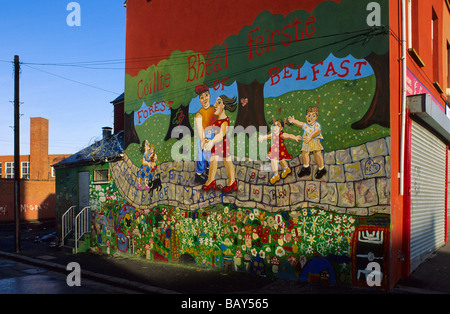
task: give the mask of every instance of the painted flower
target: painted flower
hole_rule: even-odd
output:
[[[292,234],[290,233],[288,233],[284,235],[284,238],[287,243],[289,243],[292,239]]]
[[[253,247],[252,246],[252,238],[250,234],[246,234],[245,237],[245,245],[249,248]]]
[[[308,238],[307,241],[312,245],[315,241],[316,243],[315,239],[315,236],[311,234]]]
[[[329,247],[333,246],[333,239],[332,238],[328,238],[327,240],[327,244]]]
[[[274,233],[272,236],[272,239],[275,241],[277,241],[279,237],[280,237],[278,233]]]
[[[288,220],[287,224],[286,225],[287,228],[289,229],[293,229],[294,225],[294,224],[293,220]]]
[[[265,221],[265,217],[266,219],[265,214],[266,213],[262,212],[258,215],[258,217],[260,220],[261,221]]]
[[[267,219],[267,223],[269,227],[273,227],[275,223],[275,220],[273,216],[269,216]]]
[[[262,250],[260,250],[259,253],[260,258],[264,259],[265,257],[265,252]]]
[[[279,246],[278,246],[275,251],[275,254],[279,257],[281,257],[285,255],[285,251],[283,247]]]
[[[268,235],[264,234],[261,236],[261,242],[263,243],[267,243],[269,242],[269,238]]]

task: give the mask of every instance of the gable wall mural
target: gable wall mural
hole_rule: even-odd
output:
[[[214,37],[208,50],[179,50],[174,42],[170,54],[154,56],[149,52],[148,65],[133,71],[131,61],[127,65],[125,100],[125,150],[123,159],[110,164],[111,178],[109,184],[91,189],[91,199],[95,199],[91,243],[92,249],[111,254],[134,254],[150,260],[176,263],[189,262],[209,267],[325,284],[349,284],[367,286],[370,273],[369,263],[376,262],[382,274],[380,286],[387,286],[390,219],[390,159],[388,29],[388,1],[379,1],[379,25],[368,25],[370,18],[369,1],[344,0],[339,2],[317,0],[314,8],[303,9],[301,0],[287,15],[273,13],[257,6],[247,10],[259,10],[252,24],[241,25],[239,32],[231,33],[219,44]],[[139,29],[141,15],[133,16],[133,1],[129,1],[128,29],[142,32],[143,45],[163,44],[151,36],[151,29]],[[217,27],[233,14],[226,12],[206,22],[205,27]],[[99,201],[98,192],[105,196]]]

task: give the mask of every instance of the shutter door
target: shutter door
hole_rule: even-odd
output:
[[[410,270],[411,272],[421,263],[441,246],[445,244],[445,229],[446,165],[447,158],[446,154],[447,148],[445,144],[434,135],[416,122],[412,121],[411,146],[411,196],[410,239]]]

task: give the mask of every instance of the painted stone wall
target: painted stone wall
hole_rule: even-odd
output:
[[[232,193],[223,193],[219,191],[203,191],[202,186],[195,182],[195,163],[191,161],[168,162],[160,165],[156,174],[160,179],[161,184],[148,191],[137,189],[139,168],[126,156],[122,161],[111,164],[112,176],[120,194],[126,198],[128,203],[137,208],[144,208],[162,205],[169,205],[188,210],[193,210],[217,204],[234,203],[238,206],[260,209],[271,212],[293,210],[299,207],[317,207],[327,210],[364,216],[380,213],[390,214],[390,138],[388,137],[349,148],[325,153],[324,157],[327,173],[322,179],[315,179],[312,174],[317,171],[317,164],[312,161],[312,172],[309,176],[299,178],[298,173],[303,165],[301,156],[297,156],[288,163],[294,173],[273,185],[269,185],[270,173],[270,164],[260,161],[234,161],[236,169],[237,191]],[[224,165],[219,165],[217,185],[222,187],[226,185],[226,175]]]

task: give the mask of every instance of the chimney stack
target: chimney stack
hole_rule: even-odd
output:
[[[111,136],[112,134],[112,128],[110,127],[104,127],[102,128],[103,132],[103,139],[104,139]]]
[[[49,120],[44,118],[39,117],[30,118],[30,179],[48,180],[50,175],[50,170],[48,154],[49,140],[49,135],[48,131],[49,127]]]

